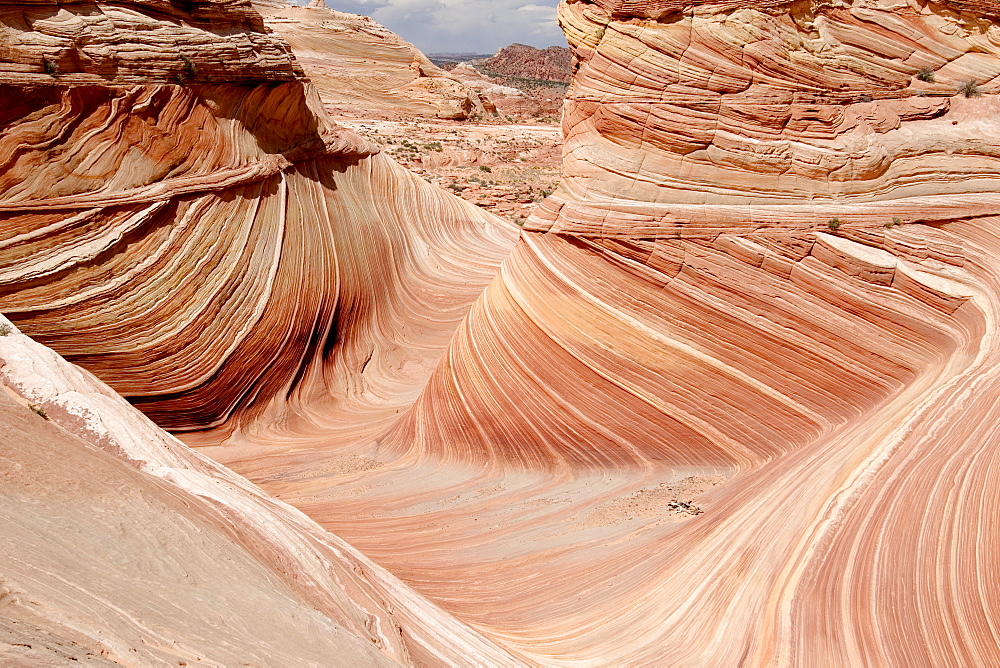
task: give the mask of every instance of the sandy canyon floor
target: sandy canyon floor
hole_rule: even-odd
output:
[[[444,188],[493,213],[521,223],[536,203],[553,192],[560,182],[561,142],[560,126],[555,123],[500,123],[485,121],[454,121],[433,119],[391,120],[334,116],[335,121],[381,146],[388,155],[429,182]]]

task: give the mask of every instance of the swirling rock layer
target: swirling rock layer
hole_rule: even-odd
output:
[[[0,155],[14,155],[3,174],[3,300],[17,324],[108,380],[163,424],[189,431],[184,438],[342,536],[422,593],[513,653],[476,643],[488,661],[568,665],[992,665],[1000,661],[995,625],[1000,609],[995,490],[998,286],[996,82],[1000,67],[992,5],[771,2],[754,5],[579,1],[562,3],[560,17],[579,65],[566,102],[564,184],[538,210],[494,279],[482,291],[514,239],[510,229],[410,176],[357,138],[322,121],[307,86],[293,77],[265,86],[225,82],[106,91],[21,89],[26,101],[6,112]],[[177,135],[201,151],[165,149]]]
[[[6,156],[0,212],[5,229],[2,291],[7,314],[39,340],[95,372],[169,428],[188,429],[224,422],[239,406],[261,410],[269,399],[290,389],[314,362],[329,362],[318,383],[348,384],[335,370],[342,352],[354,374],[370,358],[377,358],[368,376],[382,363],[417,369],[435,360],[450,331],[441,323],[458,320],[478,290],[500,258],[514,233],[503,222],[433,188],[374,152],[373,146],[347,131],[322,127],[310,108],[303,83],[259,86],[172,86],[117,89],[49,86],[30,90],[8,113],[8,130],[0,140]],[[355,392],[339,390],[337,401],[348,401]],[[372,393],[364,382],[355,393]]]
[[[568,2],[559,15],[580,63],[566,103],[564,185],[531,217],[519,244],[469,315],[414,406],[384,431],[334,454],[317,439],[272,461],[232,455],[231,464],[343,535],[444,606],[538,664],[637,665],[908,665],[991,664],[1000,658],[992,626],[1000,601],[990,584],[998,577],[991,471],[998,444],[989,407],[995,401],[997,204],[994,77],[1000,64],[986,7],[977,16],[955,6],[785,3],[750,8],[721,5]],[[975,78],[969,98],[957,91]]]
[[[171,4],[5,6],[0,61],[0,307],[22,329],[97,374],[163,424],[182,431],[220,425],[220,431],[254,430],[255,419],[284,425],[290,439],[317,401],[331,415],[361,413],[358,430],[383,421],[420,388],[457,325],[515,239],[517,228],[427,184],[378,153],[374,145],[330,122],[283,41],[270,34],[247,3]],[[123,402],[110,388],[4,322],[0,322],[3,442],[0,477],[0,654],[5,662],[41,664],[64,661],[133,663],[186,662],[375,665],[446,662],[511,663],[514,657],[428,601],[298,512],[177,442]],[[62,48],[88,53],[92,45],[120,66],[112,73],[91,57],[65,67]]]

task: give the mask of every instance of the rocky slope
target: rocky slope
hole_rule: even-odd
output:
[[[470,88],[478,91],[489,98],[503,118],[511,120],[557,121],[561,113],[562,102],[573,71],[571,54],[568,49],[560,47],[541,49],[515,43],[500,50],[491,57],[474,59],[464,62],[451,64],[449,73]]]
[[[573,73],[572,54],[568,48],[553,46],[541,49],[521,44],[514,44],[505,47],[489,58],[477,64],[483,70],[491,75],[541,81],[569,83]]]
[[[254,5],[264,18],[265,24],[290,45],[298,61],[315,86],[328,111],[336,116],[400,118],[426,117],[464,120],[471,117],[493,114],[496,110],[489,98],[466,86],[435,65],[413,46],[369,18],[329,9],[323,0],[316,0],[303,8],[281,0],[255,0]]]
[[[476,661],[508,663],[515,659],[429,603],[351,547],[284,503],[278,502],[232,472],[189,449],[148,420],[99,380],[22,334],[0,317],[0,518],[0,663],[13,666],[82,665],[289,664],[367,666]]]

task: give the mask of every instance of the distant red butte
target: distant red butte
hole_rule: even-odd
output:
[[[481,62],[481,69],[492,75],[569,83],[572,75],[572,61],[570,49],[564,47],[552,46],[545,49],[540,49],[521,44],[513,44],[502,49],[493,56]]]

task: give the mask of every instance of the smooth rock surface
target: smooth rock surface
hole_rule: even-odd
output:
[[[282,0],[255,0],[254,5],[264,18],[264,22],[291,46],[298,61],[315,86],[327,109],[336,116],[403,118],[425,117],[463,120],[475,116],[495,114],[496,108],[488,97],[465,85],[435,65],[415,47],[368,17],[332,10],[321,0],[314,1],[307,6],[296,6]]]

